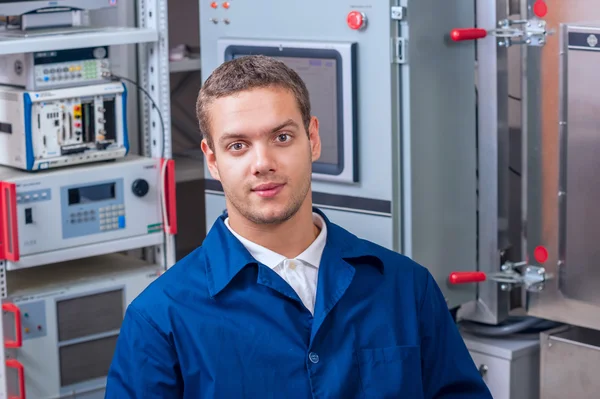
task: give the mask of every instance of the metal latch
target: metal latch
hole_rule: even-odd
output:
[[[493,281],[499,283],[502,291],[510,291],[514,288],[519,287],[524,287],[527,291],[534,292],[541,292],[544,288],[545,282],[552,279],[553,275],[546,272],[545,268],[538,266],[528,265],[527,262],[507,262],[501,266],[501,272],[490,273],[478,272],[454,272],[449,275],[449,283],[454,285],[487,281]]]
[[[509,47],[512,45],[526,45],[539,47],[545,45],[547,36],[554,34],[554,31],[547,31],[546,27],[547,25],[546,21],[541,19],[523,20],[512,20],[506,19],[499,22],[499,29],[495,30],[493,35],[505,39],[498,42],[499,46]],[[523,29],[510,28],[515,25],[524,25]]]
[[[391,9],[391,19],[396,20],[403,20],[406,16],[406,7],[398,6],[392,6]]]
[[[406,63],[407,51],[407,40],[404,38],[398,37],[393,39],[393,44],[392,42],[393,47],[392,51],[393,57],[393,63],[402,64]]]
[[[500,39],[498,45],[504,47],[509,47],[513,45],[524,45],[541,47],[545,45],[547,36],[554,34],[554,31],[548,31],[546,21],[536,18],[528,20],[514,20],[506,19],[498,22],[499,27],[495,29],[487,30],[480,28],[475,28],[453,29],[449,36],[455,41],[462,41],[482,39],[488,36],[493,36]]]

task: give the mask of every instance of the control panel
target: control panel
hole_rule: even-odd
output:
[[[78,61],[45,65],[35,65],[35,72],[36,88],[41,89],[45,88],[59,86],[63,83],[72,84],[92,84],[104,82],[103,73],[110,73],[109,60],[101,59],[103,60],[92,60]]]
[[[30,339],[45,337],[47,333],[47,324],[45,308],[45,301],[36,301],[34,302],[29,302],[23,303],[20,307],[21,318],[22,338],[24,341]]]
[[[5,64],[6,68],[0,68],[0,84],[6,84],[21,87],[27,90],[46,90],[66,87],[81,86],[108,82],[105,74],[110,73],[109,46],[100,46],[85,48],[48,51],[0,56],[0,66]]]
[[[124,189],[123,178],[86,185],[61,187],[62,219],[62,225],[63,238],[69,238],[100,233],[117,229],[124,229],[126,225],[126,210],[124,200]]]

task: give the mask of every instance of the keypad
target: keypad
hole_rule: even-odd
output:
[[[51,199],[51,189],[46,189],[44,190],[38,190],[34,191],[22,192],[17,193],[17,203],[19,204],[43,201]]]
[[[86,211],[72,212],[70,215],[70,220],[71,224],[92,222],[97,220],[97,214],[95,210],[88,210],[90,211]]]
[[[102,73],[108,71],[109,67],[108,61],[104,60],[86,60],[88,61],[79,62],[75,64],[54,64],[51,66],[44,67],[38,66],[36,69],[36,78],[37,82],[52,83],[61,83],[65,81],[74,81],[79,82],[100,80]]]
[[[74,212],[70,213],[70,224],[88,223],[90,222],[99,223],[99,227],[101,231],[120,229],[124,227],[119,223],[119,216],[122,220],[125,213],[125,207],[122,203],[118,205],[113,205],[102,207],[96,210],[89,210]]]
[[[100,229],[102,231],[118,229],[119,227],[119,216],[125,216],[125,208],[123,204],[118,205],[113,205],[104,207],[99,209],[99,213]]]

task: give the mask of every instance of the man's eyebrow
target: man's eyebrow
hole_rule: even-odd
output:
[[[287,127],[291,127],[298,128],[299,126],[294,120],[290,119],[288,119],[288,120],[282,123],[271,130],[271,133],[274,133],[282,129]]]
[[[224,133],[219,139],[219,143],[224,143],[225,141],[234,140],[239,140],[247,138],[247,135],[239,133]]]
[[[222,143],[226,141],[233,140],[240,140],[248,138],[248,135],[241,133],[225,133],[219,138],[219,142]],[[271,129],[269,133],[274,133],[283,129],[287,127],[292,127],[297,128],[300,126],[293,119],[289,119],[284,122]]]

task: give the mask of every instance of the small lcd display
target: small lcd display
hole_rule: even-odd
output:
[[[97,185],[68,189],[68,197],[69,205],[85,204],[90,203],[114,199],[116,198],[116,183],[106,183]]]

